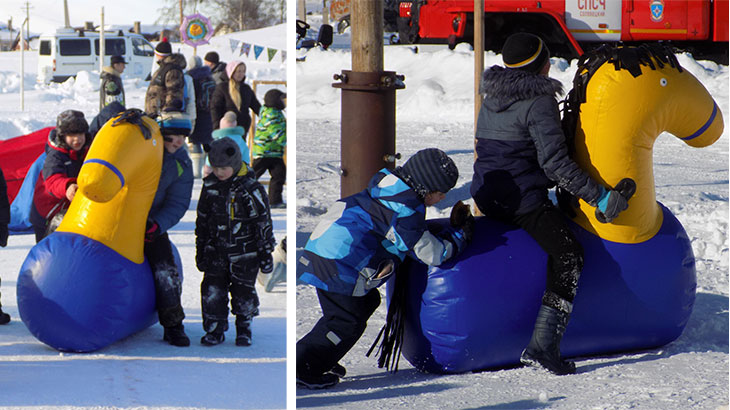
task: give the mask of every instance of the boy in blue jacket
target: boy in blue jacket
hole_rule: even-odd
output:
[[[374,313],[380,302],[380,293],[377,288],[389,279],[407,255],[430,265],[438,265],[461,252],[469,239],[470,226],[445,231],[440,238],[429,232],[425,219],[426,207],[439,203],[458,180],[458,169],[452,160],[440,149],[430,148],[417,152],[404,165],[393,170],[382,169],[373,177],[365,190],[336,202],[313,231],[301,257],[299,279],[316,287],[323,315],[310,332],[297,342],[297,385],[308,388],[324,388],[336,385],[346,371],[338,362],[354,345],[364,332],[369,317]]]
[[[190,133],[192,126],[190,119],[183,113],[175,112],[162,113],[158,120],[164,140],[164,149],[162,169],[159,184],[149,214],[146,228],[144,253],[151,267],[154,277],[157,310],[160,324],[164,327],[163,340],[175,346],[189,346],[190,341],[184,331],[183,320],[185,316],[181,305],[182,279],[178,270],[167,231],[179,222],[187,210],[191,200],[193,185],[192,163],[185,149],[181,149],[184,145],[186,136]]]

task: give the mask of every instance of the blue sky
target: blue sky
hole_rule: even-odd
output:
[[[158,10],[166,3],[162,0],[68,0],[69,13],[71,25],[78,26],[83,25],[85,21],[93,21],[97,26],[100,22],[101,7],[104,7],[105,24],[131,24],[135,21],[139,21],[144,25],[154,24],[158,15]],[[27,0],[30,5],[30,31],[37,33],[55,30],[57,26],[62,26],[64,22],[63,0]],[[25,6],[26,0],[0,0],[0,21],[6,23],[12,16],[14,28],[18,28],[25,18]]]

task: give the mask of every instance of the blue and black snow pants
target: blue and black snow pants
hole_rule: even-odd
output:
[[[201,286],[201,302],[203,321],[203,327],[206,332],[212,332],[220,323],[224,330],[228,330],[228,304],[229,300],[228,296],[230,292],[231,312],[242,320],[248,321],[259,314],[259,299],[255,287],[255,283],[258,273],[259,262],[257,258],[251,260],[230,264],[229,270],[205,271]]]
[[[173,327],[181,324],[185,316],[181,305],[182,283],[182,278],[176,264],[170,241],[167,233],[163,233],[156,238],[151,242],[145,242],[144,253],[152,271],[155,285],[156,305],[160,324],[164,327]]]

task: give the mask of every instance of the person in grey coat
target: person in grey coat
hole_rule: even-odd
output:
[[[584,172],[570,157],[562,129],[556,96],[563,92],[560,81],[548,77],[550,67],[549,50],[541,38],[527,33],[517,33],[508,38],[503,47],[502,56],[505,67],[494,65],[483,73],[480,90],[484,97],[477,122],[476,139],[477,158],[475,162],[471,193],[476,205],[483,214],[521,227],[532,236],[548,255],[546,287],[531,340],[520,357],[523,364],[545,368],[556,375],[575,373],[575,364],[561,358],[559,345],[567,325],[583,264],[583,249],[570,229],[563,215],[548,198],[548,189],[557,186],[597,208],[597,216],[600,221],[610,222],[627,207],[633,180],[623,179],[614,189],[603,187]]]

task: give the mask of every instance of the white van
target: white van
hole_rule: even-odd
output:
[[[82,71],[99,71],[99,32],[93,31],[76,31],[70,28],[61,28],[52,34],[44,34],[39,37],[38,81],[43,83],[56,82],[62,82]],[[120,31],[104,31],[105,47],[105,66],[109,65],[111,56],[116,55],[123,56],[127,65],[124,74],[131,77],[145,78],[148,74],[154,58],[154,48],[142,35]]]

